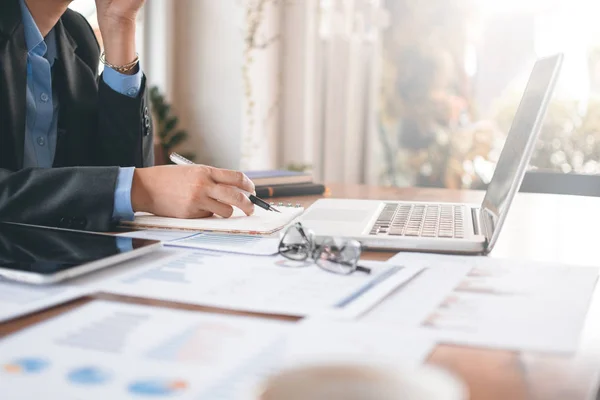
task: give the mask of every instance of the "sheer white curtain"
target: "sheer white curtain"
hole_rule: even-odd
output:
[[[261,2],[257,0],[223,0],[217,3],[210,0],[149,0],[144,8],[145,32],[137,38],[143,39],[144,69],[151,84],[156,85],[172,100],[182,125],[190,133],[189,150],[199,155],[199,161],[222,167],[248,169],[280,168],[296,164],[311,165],[315,179],[330,182],[373,182],[371,166],[376,155],[375,112],[379,86],[380,32],[386,22],[380,0],[311,0],[269,1],[265,3],[253,48],[248,48],[248,31],[253,15],[247,11]],[[210,34],[211,30],[198,28],[212,26],[220,33]],[[244,83],[247,76],[251,85]]]
[[[149,29],[143,29],[136,35],[136,40],[141,41],[142,45],[136,46],[142,50],[142,60],[144,71],[150,84],[157,87],[165,94],[168,99],[171,99],[173,87],[172,83],[174,71],[173,65],[175,36],[174,29],[174,6],[175,2],[171,0],[148,0],[144,6],[142,19],[143,25]]]
[[[280,164],[285,165],[296,163],[311,165],[315,179],[328,182],[369,183],[374,182],[373,159],[376,155],[375,111],[379,83],[380,33],[386,21],[381,2],[377,0],[309,0],[288,5],[284,10],[283,77],[284,91],[282,117]]]

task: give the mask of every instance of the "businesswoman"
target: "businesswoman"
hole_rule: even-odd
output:
[[[204,166],[169,166],[153,167],[153,134],[147,92],[147,83],[136,54],[135,41],[135,20],[145,0],[96,0],[98,20],[104,46],[102,54],[92,29],[83,16],[67,8],[71,0],[0,0],[0,220],[91,230],[107,230],[118,219],[132,219],[134,211],[146,211],[159,215],[186,218],[204,217],[214,214],[229,217],[235,205],[251,215],[254,206],[238,189],[252,192],[255,186],[243,173]],[[100,77],[97,72],[100,61],[105,65]]]

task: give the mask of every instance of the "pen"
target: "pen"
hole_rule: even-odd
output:
[[[247,194],[251,202],[257,206],[269,211],[281,212],[275,208],[265,201],[259,198],[252,194]],[[169,157],[172,162],[178,165],[185,165],[194,164],[193,162],[182,156],[174,152],[169,155]]]

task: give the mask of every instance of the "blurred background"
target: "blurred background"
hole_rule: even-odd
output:
[[[196,162],[244,170],[280,168],[311,171],[316,181],[475,189],[486,188],[535,58],[563,51],[565,64],[530,167],[552,178],[572,179],[600,174],[600,2],[596,0],[304,0],[148,0],[139,21],[138,46],[144,70],[152,87],[153,111],[157,128],[157,156],[174,149],[194,158]],[[71,4],[96,26],[94,0],[76,0]]]

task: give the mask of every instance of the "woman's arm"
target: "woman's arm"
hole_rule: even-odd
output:
[[[95,151],[97,164],[123,166],[146,167],[154,165],[152,122],[146,80],[138,65],[127,71],[110,71],[111,83],[107,78],[109,66],[105,67],[105,72],[99,81],[98,139]],[[96,0],[98,20],[104,46],[105,62],[111,66],[118,67],[130,64],[137,59],[135,40],[137,15],[145,0]],[[122,76],[123,80],[136,81],[128,79],[127,75],[142,75],[137,84],[131,84],[132,87],[120,87],[112,82]]]

